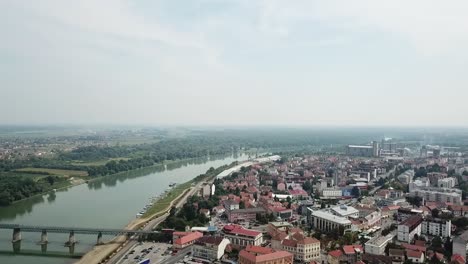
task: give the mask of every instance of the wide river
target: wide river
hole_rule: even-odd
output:
[[[25,200],[8,207],[0,207],[0,223],[54,226],[122,228],[133,219],[138,212],[149,202],[151,197],[157,196],[165,191],[170,183],[183,183],[205,172],[211,167],[217,167],[237,161],[247,160],[247,156],[241,154],[229,156],[197,159],[189,161],[172,163],[165,166],[152,167],[120,174],[103,177],[95,181],[52,193]],[[68,240],[68,234],[48,234],[48,242],[45,256],[36,256],[27,254],[41,254],[41,245],[37,245],[41,234],[23,232],[20,248],[20,254],[13,254],[12,237],[12,230],[0,230],[0,264],[7,264],[14,263],[55,264],[72,263],[77,260],[55,256],[62,254],[69,254],[69,248],[64,247],[64,242]],[[83,253],[91,249],[96,242],[97,236],[76,234],[77,242],[73,253]],[[104,241],[112,238],[104,236]]]

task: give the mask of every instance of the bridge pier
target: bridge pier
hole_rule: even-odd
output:
[[[14,243],[18,241],[21,241],[21,229],[19,228],[15,228],[13,229],[12,242]]]
[[[19,241],[16,241],[12,243],[13,251],[15,253],[19,253],[21,249],[21,240],[17,240]]]
[[[40,244],[43,245],[48,243],[48,237],[47,230],[42,230]]]
[[[69,254],[73,255],[74,253],[75,248],[75,244],[73,244],[69,246]]]
[[[75,234],[74,231],[70,231],[69,238],[69,239],[65,244],[65,245],[70,247],[74,245],[76,242],[75,238]]]
[[[41,252],[43,253],[47,253],[47,243],[43,243],[45,244],[41,244]]]
[[[102,238],[102,232],[99,232],[97,237],[97,241],[96,245],[100,245],[104,244]]]

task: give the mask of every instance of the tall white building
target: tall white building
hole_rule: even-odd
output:
[[[398,233],[397,237],[399,241],[410,243],[413,239],[416,234],[421,236],[421,224],[423,220],[421,216],[419,215],[413,215],[408,218],[402,222],[398,225]]]
[[[424,234],[443,237],[443,238],[452,236],[451,235],[451,231],[452,227],[451,220],[435,219],[431,218],[427,218],[422,222],[421,227],[421,233]]]
[[[426,201],[448,203],[450,203],[458,205],[462,204],[462,194],[461,190],[449,188],[431,188],[429,189],[419,189],[411,191],[410,194],[412,196],[418,196],[422,198]]]
[[[438,187],[445,188],[453,188],[456,184],[456,178],[452,177],[447,178],[438,180],[437,185]]]

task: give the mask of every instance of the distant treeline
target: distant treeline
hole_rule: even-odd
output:
[[[277,149],[286,148],[293,149],[298,148],[302,149],[308,146],[324,148],[329,148],[351,143],[367,142],[377,138],[379,133],[373,132],[366,133],[361,130],[337,130],[311,129],[280,129],[276,128],[255,129],[251,130],[247,129],[232,129],[205,131],[191,131],[190,135],[182,138],[166,138],[156,143],[148,144],[118,146],[93,146],[81,147],[69,152],[59,152],[54,157],[44,158],[32,156],[25,159],[18,159],[0,160],[0,172],[11,171],[17,169],[29,167],[87,171],[90,177],[94,177],[118,173],[159,164],[164,161],[170,161],[224,154],[236,152],[241,150],[254,148],[261,149]],[[98,161],[109,160],[105,165],[84,165],[88,162]],[[30,182],[23,182],[27,187]],[[79,162],[84,162],[83,166]],[[117,158],[125,158],[120,160]]]

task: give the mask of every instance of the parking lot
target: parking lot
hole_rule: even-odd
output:
[[[150,263],[160,263],[166,260],[171,257],[171,251],[170,253],[171,244],[159,243],[143,242],[145,243],[138,244],[121,259],[117,264],[133,264],[138,263],[142,260],[146,259],[150,259]]]

